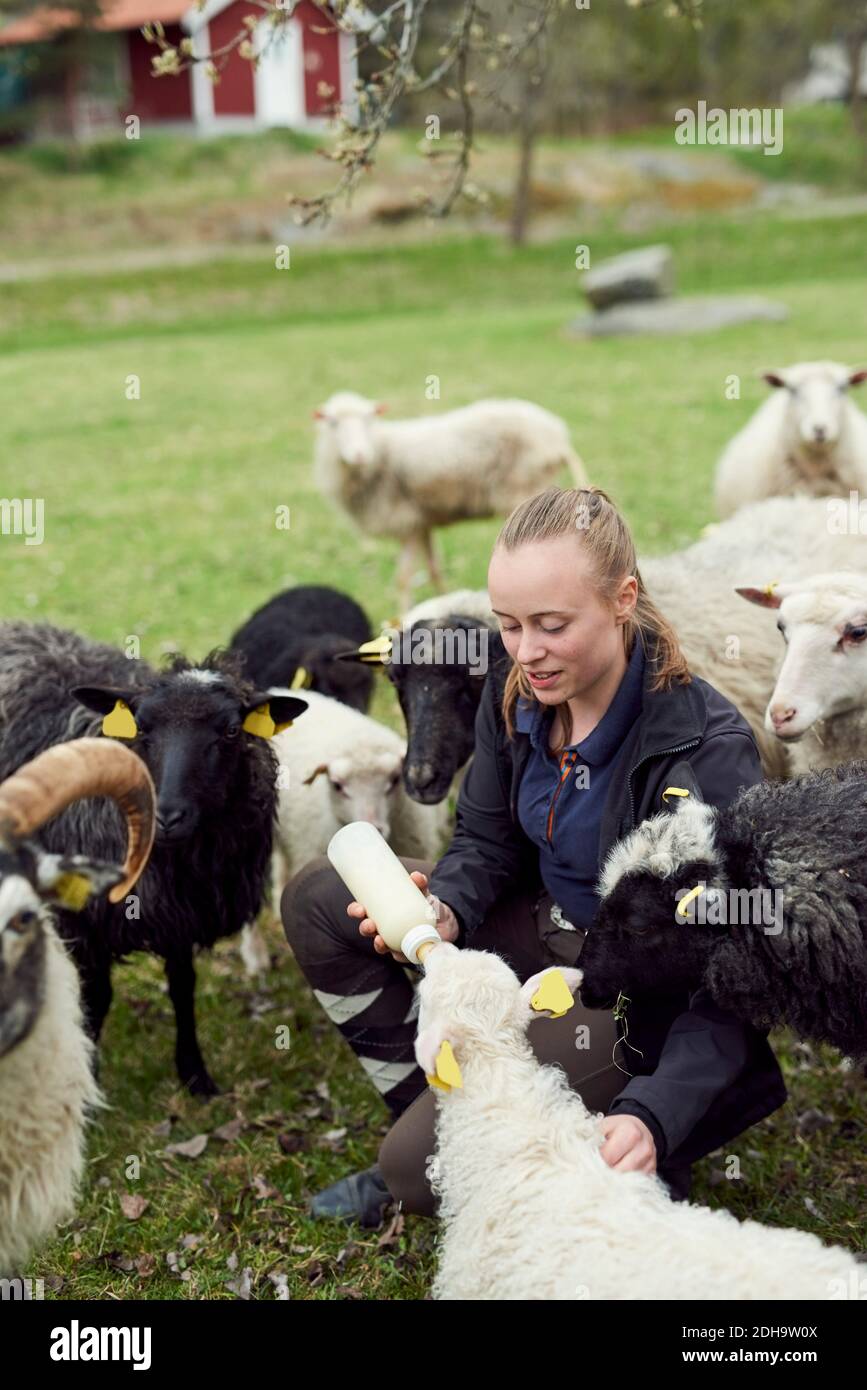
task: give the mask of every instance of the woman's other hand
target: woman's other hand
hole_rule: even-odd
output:
[[[618,1171],[638,1171],[651,1174],[656,1173],[656,1152],[654,1139],[648,1126],[638,1117],[627,1114],[604,1116],[600,1127],[605,1140],[601,1150],[601,1156],[610,1166]]]
[[[427,876],[419,871],[413,871],[410,876],[436,910],[436,929],[443,941],[456,942],[459,932],[459,925],[454,913],[448,905],[440,901],[436,896],[426,892],[428,881]],[[347,906],[348,915],[359,920],[359,930],[361,935],[373,938],[374,949],[380,954],[388,953],[389,948],[379,932],[376,923],[369,917],[363,905],[354,901]],[[394,959],[402,963],[409,963],[406,957],[399,951],[390,951]]]

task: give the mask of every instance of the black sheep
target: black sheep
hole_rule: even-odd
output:
[[[385,654],[346,652],[341,659],[363,665],[381,664],[395,689],[406,722],[407,748],[403,766],[403,783],[409,797],[422,804],[437,804],[447,796],[455,776],[473,754],[476,714],[487,674],[502,684],[508,665],[500,636],[479,619],[453,614],[439,618],[419,620],[392,634],[390,651]]]
[[[269,868],[276,797],[276,761],[266,739],[307,707],[301,698],[266,696],[238,674],[236,659],[216,652],[198,667],[177,656],[162,674],[110,647],[50,626],[13,622],[0,625],[0,781],[48,746],[89,735],[121,737],[147,763],[157,791],[157,833],[150,861],[136,888],[134,900],[113,905],[104,898],[91,902],[80,914],[60,913],[59,930],[68,942],[81,973],[85,1015],[91,1035],[97,1040],[111,1001],[111,963],[139,949],[163,956],[176,1020],[177,1073],[193,1093],[209,1096],[217,1091],[200,1052],[195,1026],[193,949],[239,931],[261,908]],[[125,842],[122,818],[114,805],[102,799],[76,803],[45,827],[42,839],[46,849],[62,851],[71,843],[92,857],[118,862]]]
[[[611,851],[600,879],[601,904],[578,963],[583,972],[582,999],[588,1007],[609,1007],[621,991],[626,995],[705,987],[718,1005],[759,1028],[787,1024],[800,1038],[831,1043],[848,1056],[867,1053],[867,762],[859,761],[781,782],[763,782],[742,792],[728,808],[715,809],[691,796],[641,824]]]
[[[257,610],[232,637],[230,649],[243,655],[245,673],[261,688],[290,687],[300,669],[305,672],[304,685],[364,713],[369,706],[373,685],[372,673],[363,667],[334,661],[334,656],[347,650],[348,645],[365,643],[371,636],[370,624],[362,608],[350,597],[328,586],[296,586],[278,594]]]

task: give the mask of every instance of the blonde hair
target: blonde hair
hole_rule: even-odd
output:
[[[647,593],[639,572],[634,542],[626,522],[608,496],[599,488],[564,489],[553,487],[518,505],[511,513],[498,536],[495,548],[514,550],[527,543],[574,533],[589,559],[589,577],[601,601],[611,604],[624,577],[633,575],[638,583],[636,608],[624,624],[624,653],[629,661],[635,640],[640,639],[646,655],[652,645],[655,649],[655,668],[650,690],[669,690],[674,683],[688,684],[692,678],[674,629]],[[502,704],[508,736],[513,737],[517,698],[534,699],[532,688],[518,663],[514,662],[506,680]],[[568,742],[572,721],[566,702],[554,706],[560,726],[555,752],[559,752]]]

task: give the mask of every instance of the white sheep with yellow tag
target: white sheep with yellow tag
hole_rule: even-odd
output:
[[[526,1037],[528,1023],[541,1012],[557,1014],[580,981],[580,971],[553,968],[521,984],[509,966],[493,953],[440,944],[427,952],[421,984],[416,1059],[427,1075],[437,1077],[437,1191],[440,1202],[439,1262],[433,1290],[436,1299],[475,1300],[831,1300],[865,1287],[854,1255],[806,1233],[738,1221],[728,1212],[673,1201],[657,1176],[613,1170],[601,1157],[600,1116],[589,1113],[559,1067],[539,1064]]]

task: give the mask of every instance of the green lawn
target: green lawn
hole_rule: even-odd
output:
[[[227,637],[254,606],[288,583],[335,582],[362,599],[375,622],[394,613],[394,546],[359,536],[314,493],[310,477],[313,407],[335,389],[350,387],[386,400],[395,415],[424,411],[426,378],[440,376],[442,410],[488,394],[524,395],[564,415],[591,475],[623,506],[643,549],[660,550],[691,540],[711,517],[710,482],[716,454],[763,396],[761,368],[815,356],[864,362],[867,320],[863,259],[867,218],[803,222],[710,218],[671,229],[681,289],[765,292],[789,306],[790,319],[701,337],[587,342],[567,338],[563,326],[581,308],[572,238],[516,253],[484,238],[373,252],[294,249],[291,271],[247,260],[177,271],[60,278],[6,286],[0,338],[4,495],[45,498],[47,538],[39,548],[3,536],[2,615],[50,620],[114,642],[137,634],[149,660],[176,646],[197,657]],[[225,943],[199,965],[202,1048],[226,1094],[207,1107],[177,1093],[172,1063],[173,1025],[158,963],[143,958],[115,971],[116,999],[104,1036],[102,1078],[110,1108],[92,1130],[88,1186],[77,1219],[37,1256],[30,1271],[60,1297],[233,1297],[225,1282],[252,1268],[254,1297],[274,1297],[268,1273],[287,1274],[291,1297],[423,1297],[430,1281],[434,1226],[411,1218],[380,1247],[377,1235],[308,1223],[302,1209],[309,1192],[373,1159],[388,1116],[305,986],[274,923],[267,924],[276,962],[262,993],[244,979],[235,943]],[[781,1041],[793,1098],[785,1109],[735,1142],[741,1181],[714,1181],[720,1157],[700,1165],[699,1195],[744,1215],[806,1228],[859,1249],[864,1245],[865,1082],[829,1052],[796,1051]],[[482,586],[496,521],[455,527],[441,537],[452,586]],[[238,1118],[244,1125],[196,1158],[161,1158],[162,1148]],[[120,1197],[139,1192],[151,1204],[136,1222],[122,1215]],[[631,243],[615,233],[592,244],[595,258]],[[742,400],[726,400],[725,382],[733,372],[742,379]],[[381,689],[376,712],[397,725],[397,710]],[[126,400],[125,381],[134,373],[141,381],[141,400]],[[275,507],[291,507],[290,531],[275,528]],[[275,1048],[275,1028],[289,1023],[290,1051]],[[141,1178],[126,1178],[130,1154],[142,1158]]]

